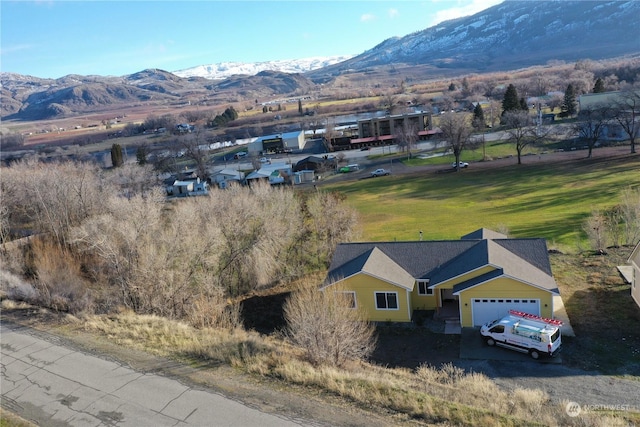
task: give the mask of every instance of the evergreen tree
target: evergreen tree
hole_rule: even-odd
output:
[[[302,116],[304,114],[301,100],[299,98],[298,105],[298,113]]]
[[[456,90],[456,86],[453,82],[451,83],[450,84],[448,88],[448,92],[449,91],[451,92]]]
[[[485,122],[484,113],[482,108],[479,102],[478,102],[475,107],[473,113],[473,124],[474,128],[479,129],[483,129],[485,126]]]
[[[574,88],[572,84],[569,84],[565,92],[563,105],[562,106],[562,115],[566,117],[575,115],[577,111],[576,96]]]
[[[519,102],[520,106],[520,109],[524,111],[528,111],[529,109],[528,105],[524,97],[522,97]]]
[[[113,168],[122,166],[124,162],[123,159],[123,154],[121,146],[118,144],[113,144],[111,150],[111,157]]]
[[[505,92],[504,97],[502,103],[503,110],[502,115],[509,111],[516,111],[521,110],[521,106],[520,101],[518,97],[517,90],[513,84],[510,84]]]
[[[144,146],[139,146],[136,151],[136,157],[138,165],[145,165],[147,162],[147,148]]]
[[[605,92],[604,81],[600,78],[598,78],[595,83],[593,90],[593,93],[601,93]]]

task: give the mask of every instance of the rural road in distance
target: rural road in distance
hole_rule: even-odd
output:
[[[2,407],[40,425],[53,426],[252,426],[270,427],[312,425],[311,421],[295,420],[259,411],[216,393],[187,386],[176,380],[158,375],[138,372],[126,366],[66,347],[62,344],[39,337],[30,329],[3,323],[0,327],[0,368],[1,372],[0,385]]]

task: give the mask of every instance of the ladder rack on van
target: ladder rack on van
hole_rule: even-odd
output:
[[[513,310],[509,310],[509,314],[515,316],[520,317],[524,319],[533,320],[544,322],[551,325],[557,326],[561,326],[564,324],[561,320],[546,318],[536,315],[512,309]]]

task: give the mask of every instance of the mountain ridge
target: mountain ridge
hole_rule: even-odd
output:
[[[201,77],[214,80],[222,80],[229,77],[239,75],[255,75],[262,71],[277,71],[289,73],[304,73],[338,63],[351,58],[356,55],[338,55],[340,56],[318,57],[314,57],[298,59],[266,61],[249,63],[243,62],[222,62],[205,65],[201,65],[180,70],[175,71],[172,73],[183,78],[192,77]]]
[[[446,75],[512,70],[556,61],[597,60],[640,54],[640,27],[632,17],[640,15],[640,1],[581,1],[550,0],[546,1],[507,1],[470,16],[447,21],[402,37],[390,38],[360,54],[338,62],[322,62],[337,60],[318,57],[297,61],[268,61],[247,66],[232,63],[216,68],[212,64],[183,70],[173,73],[157,69],[148,69],[122,77],[69,75],[58,79],[45,79],[11,73],[0,73],[1,119],[32,120],[73,115],[135,103],[155,103],[165,105],[192,103],[210,105],[245,100],[267,99],[273,97],[305,95],[325,84],[330,84],[343,75],[360,75],[353,85],[370,84],[376,75],[393,74],[401,67],[412,68],[413,75],[425,80]],[[236,70],[254,73],[258,68],[278,65],[297,72],[261,69],[254,74],[236,74]],[[222,80],[209,79],[197,74],[218,75],[223,71],[231,75]],[[343,80],[337,83],[341,89],[347,84]]]

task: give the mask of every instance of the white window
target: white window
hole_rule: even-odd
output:
[[[429,283],[428,279],[427,281],[418,281],[418,295],[433,295],[433,289],[428,287]]]
[[[397,292],[375,292],[376,308],[380,310],[398,310],[398,299]]]
[[[344,291],[340,292],[335,292],[336,297],[341,299],[338,301],[344,302],[345,305],[350,308],[355,309],[356,307],[356,295],[354,291]]]

